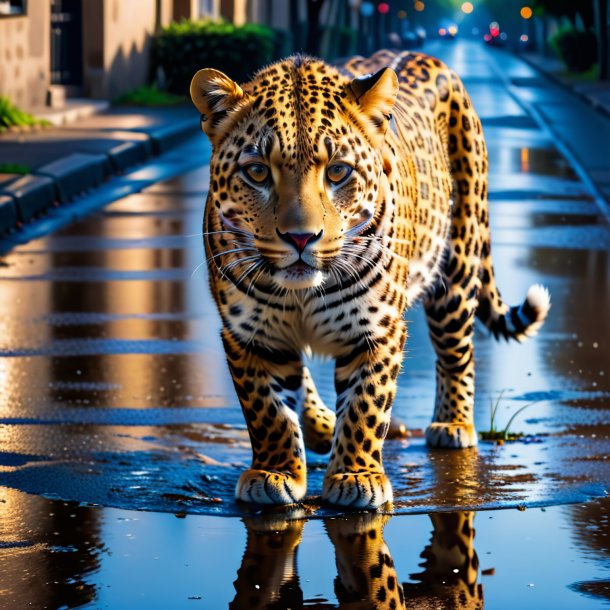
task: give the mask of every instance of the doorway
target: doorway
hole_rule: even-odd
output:
[[[51,84],[75,87],[82,87],[83,81],[83,49],[82,26],[82,0],[51,0]]]

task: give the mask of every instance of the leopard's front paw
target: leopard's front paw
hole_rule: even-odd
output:
[[[446,423],[442,422],[433,422],[426,430],[426,442],[429,447],[440,448],[466,448],[476,446],[478,441],[476,430],[473,424]]]
[[[280,505],[296,503],[304,497],[306,492],[306,485],[305,476],[298,480],[293,474],[276,471],[257,470],[252,469],[244,471],[241,475],[236,487],[236,498],[243,501],[264,504]]]
[[[390,482],[383,472],[375,473],[339,473],[326,476],[323,483],[322,496],[323,500],[335,505],[359,509],[375,509],[388,502],[392,502],[393,494]]]

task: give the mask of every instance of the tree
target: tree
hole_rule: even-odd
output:
[[[554,17],[558,18],[567,17],[575,27],[577,17],[579,15],[586,30],[592,29],[595,22],[593,0],[580,0],[576,2],[573,0],[534,0],[534,6],[539,8],[544,12]]]
[[[599,80],[610,80],[610,67],[609,63],[610,47],[608,37],[608,4],[607,0],[595,0],[595,17],[598,42],[599,76]]]
[[[572,0],[535,0],[534,5],[546,13],[557,18],[567,17],[575,27],[579,16],[586,30],[594,32],[597,40],[598,71],[600,80],[608,80],[610,76],[609,56],[610,48],[608,37],[608,0],[580,0],[576,3]]]
[[[317,55],[320,40],[322,32],[320,21],[320,16],[325,0],[306,0],[307,20],[307,36],[305,44],[305,51],[313,55]]]

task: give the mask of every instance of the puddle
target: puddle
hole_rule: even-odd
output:
[[[523,145],[516,147],[503,140],[499,144],[489,143],[489,161],[491,174],[532,174],[536,176],[538,183],[544,183],[544,177],[555,177],[573,181],[577,180],[577,176],[567,161],[554,148]]]
[[[238,519],[146,513],[96,507],[43,499],[0,488],[0,589],[5,608],[52,608],[209,609],[230,608],[234,610],[362,607],[368,609],[454,607],[487,607],[496,610],[520,608],[597,609],[610,603],[610,499],[545,509],[439,513],[394,517],[366,513],[323,520],[287,519],[280,514]]]

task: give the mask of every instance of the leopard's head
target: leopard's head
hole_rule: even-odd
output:
[[[201,127],[212,143],[211,178],[207,205],[216,210],[224,229],[234,232],[236,240],[256,249],[256,256],[265,261],[265,270],[277,286],[288,289],[314,288],[321,285],[334,275],[338,278],[348,272],[345,252],[355,253],[354,240],[369,228],[379,210],[381,199],[379,193],[389,163],[382,152],[385,135],[398,90],[397,76],[390,68],[352,81],[319,60],[296,56],[264,69],[248,84],[240,86],[222,73],[211,69],[199,70],[191,82],[191,96],[201,115]],[[244,251],[244,256],[252,256],[252,251]]]

